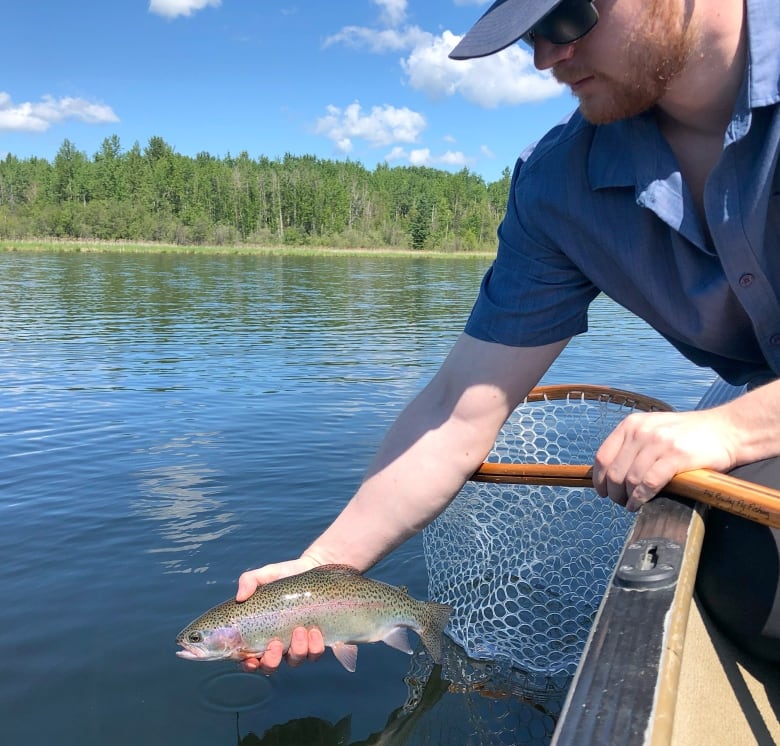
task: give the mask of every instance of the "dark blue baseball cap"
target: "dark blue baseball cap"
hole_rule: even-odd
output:
[[[536,33],[558,44],[570,44],[589,32],[598,20],[598,13],[590,0],[496,0],[449,54],[450,58],[460,60],[486,56],[508,47],[530,33]]]

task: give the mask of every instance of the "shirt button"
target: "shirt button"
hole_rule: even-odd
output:
[[[740,286],[744,288],[751,286],[754,280],[754,275],[750,273],[745,273],[740,276],[739,281]]]
[[[773,346],[780,346],[780,333],[774,333],[769,339],[770,344]]]

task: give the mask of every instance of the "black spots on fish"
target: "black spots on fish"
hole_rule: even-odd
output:
[[[357,643],[383,640],[389,645],[405,652],[410,652],[406,630],[411,629],[417,633],[433,658],[438,662],[441,652],[441,633],[448,620],[450,608],[441,604],[420,601],[409,595],[408,590],[366,577],[352,566],[324,565],[297,575],[285,577],[259,587],[251,597],[239,605],[232,599],[211,609],[182,632],[181,643],[193,646],[210,645],[209,654],[197,656],[202,660],[215,660],[264,650],[269,640],[277,638],[286,641],[296,626],[321,628],[326,644],[348,670],[355,670]],[[186,635],[201,634],[197,641]]]
[[[441,636],[452,612],[452,607],[436,602],[421,602],[423,609],[421,616],[421,627],[418,633],[423,644],[436,664],[441,662]]]

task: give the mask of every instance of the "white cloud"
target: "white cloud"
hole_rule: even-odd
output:
[[[404,148],[400,146],[395,146],[390,152],[385,155],[384,160],[388,162],[391,162],[399,160],[406,160],[408,157],[408,153]]]
[[[431,154],[430,149],[426,148],[415,149],[410,152],[408,156],[408,159],[411,165],[416,166],[424,166],[431,163]]]
[[[149,12],[154,13],[169,18],[175,18],[179,16],[190,16],[194,12],[201,10],[207,6],[218,7],[221,5],[221,0],[149,0]]]
[[[440,155],[434,155],[429,148],[421,148],[408,151],[404,148],[400,146],[396,146],[384,156],[385,162],[404,161],[408,161],[410,165],[417,166],[434,166],[441,165],[461,168],[474,164],[474,159],[469,157],[460,151],[447,151]]]
[[[120,121],[110,106],[90,102],[81,98],[65,97],[58,99],[46,95],[38,102],[23,102],[15,105],[8,93],[0,92],[0,131],[44,132],[52,125],[67,119],[74,119],[90,124],[100,124]]]
[[[382,28],[371,28],[359,26],[345,26],[337,33],[325,38],[324,47],[340,44],[360,49],[365,48],[371,52],[380,54],[392,51],[404,51],[412,48],[422,41],[428,34],[415,26],[404,26],[407,14],[407,0],[372,0],[380,9],[379,22]]]
[[[547,73],[541,73],[534,68],[532,54],[518,45],[513,45],[499,53],[481,59],[462,61],[450,60],[448,55],[461,38],[447,30],[436,36],[415,26],[402,26],[406,3],[399,0],[373,0],[384,8],[383,20],[394,19],[394,24],[381,28],[347,26],[325,40],[325,47],[340,44],[378,54],[393,52],[407,53],[399,62],[410,87],[424,93],[432,99],[458,95],[472,103],[485,108],[492,108],[502,105],[515,105],[555,97],[565,90]]]
[[[343,109],[332,105],[328,106],[326,115],[318,119],[315,124],[315,133],[324,135],[333,141],[340,152],[344,153],[351,152],[355,138],[363,140],[373,147],[385,146],[397,143],[415,143],[427,124],[424,116],[405,107],[399,108],[387,105],[374,107],[368,112],[364,112],[359,102],[355,102]]]
[[[337,33],[326,38],[324,42],[324,47],[341,44],[358,49],[366,49],[373,53],[379,54],[396,51],[406,51],[426,42],[430,34],[415,26],[398,29],[394,28],[378,29],[356,26],[346,26]]]
[[[389,26],[395,27],[404,22],[406,18],[407,0],[372,0],[376,5],[380,6],[381,12],[381,20]]]
[[[461,38],[445,30],[440,37],[430,37],[430,42],[424,45],[418,44],[401,64],[411,87],[434,99],[457,94],[471,102],[486,108],[492,108],[504,104],[514,105],[549,98],[560,94],[564,89],[550,75],[540,73],[534,69],[532,55],[515,44],[498,54],[476,60],[456,61],[449,59],[448,54]]]
[[[452,151],[448,150],[442,155],[435,157],[435,163],[453,166],[464,166],[473,162],[473,159],[468,157],[461,151]]]
[[[491,57],[466,61],[453,61],[447,56],[462,38],[445,29],[439,36],[407,23],[407,0],[371,0],[381,10],[376,27],[346,26],[325,40],[325,46],[342,45],[376,54],[398,53],[400,66],[408,87],[424,94],[430,99],[459,96],[480,107],[493,108],[502,105],[514,105],[555,97],[565,90],[548,74],[539,72],[534,68],[532,55],[516,44]],[[398,109],[391,106],[375,107],[368,113],[363,113],[358,102],[343,110],[331,105],[326,115],[317,121],[315,131],[330,138],[340,153],[352,152],[355,140],[362,140],[373,146],[393,146],[385,157],[386,162],[405,161],[413,165],[468,166],[476,160],[457,150],[448,150],[440,155],[433,154],[429,148],[405,149],[402,144],[417,142],[427,123],[423,116],[406,108]],[[454,0],[459,5],[486,5],[490,0]],[[495,158],[494,154],[484,145],[479,152],[482,158]],[[453,139],[445,137],[445,142],[454,143]]]

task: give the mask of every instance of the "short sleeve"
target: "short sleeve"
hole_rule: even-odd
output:
[[[512,177],[506,214],[498,230],[498,249],[496,258],[482,280],[478,297],[465,327],[466,333],[479,339],[514,346],[535,346],[555,342],[587,331],[587,308],[599,291],[561,249],[545,243],[544,220],[556,219],[543,211],[544,199],[539,199],[547,179],[541,178],[538,169],[524,169],[522,158],[517,163]]]

